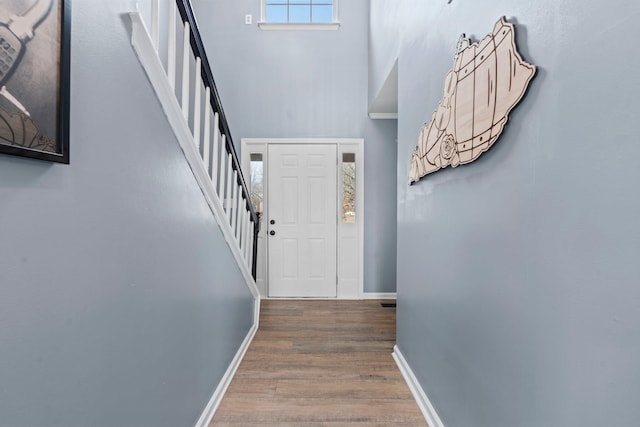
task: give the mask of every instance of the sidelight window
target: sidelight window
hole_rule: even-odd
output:
[[[342,222],[355,223],[356,219],[356,164],[355,153],[342,153]]]
[[[250,153],[250,197],[256,212],[262,221],[264,189],[264,174],[263,172],[264,168],[263,153]]]

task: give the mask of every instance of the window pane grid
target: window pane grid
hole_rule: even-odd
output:
[[[265,0],[266,12],[265,21],[270,22],[305,23],[328,23],[333,22],[333,0]]]

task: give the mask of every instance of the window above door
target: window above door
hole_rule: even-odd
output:
[[[338,0],[261,0],[262,12],[262,18],[259,24],[261,29],[296,30],[337,29],[339,25],[337,18],[337,4]]]

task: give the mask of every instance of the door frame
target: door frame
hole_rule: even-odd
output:
[[[261,225],[258,242],[258,266],[262,265],[262,278],[256,281],[262,298],[267,298],[268,280],[268,241],[265,234],[267,228],[266,223],[268,204],[268,144],[314,144],[337,145],[337,172],[338,196],[336,217],[337,223],[337,299],[362,299],[364,295],[364,210],[364,139],[360,138],[241,138],[241,167],[248,183],[250,179],[250,153],[260,153],[263,157],[263,221]],[[340,199],[342,194],[342,153],[355,153],[356,159],[356,217],[357,239],[357,277],[355,281],[341,276],[341,260],[345,260],[345,251],[341,249],[345,225],[340,220],[342,203]]]

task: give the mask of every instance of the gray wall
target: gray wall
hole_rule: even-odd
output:
[[[0,425],[15,427],[87,427],[194,426],[252,323],[253,299],[208,208],[130,45],[127,20],[122,14],[133,9],[133,1],[118,0],[106,2],[74,1],[72,15],[71,164],[67,166],[0,155]]]
[[[193,0],[193,4],[225,110],[238,150],[241,138],[299,138],[308,137],[365,138],[365,266],[364,279],[366,292],[395,292],[395,226],[396,126],[392,121],[374,123],[367,117],[368,87],[367,79],[368,59],[368,26],[369,2],[365,0],[341,1],[339,7],[340,30],[334,31],[263,31],[255,24],[260,18],[260,0],[215,1]],[[244,25],[245,14],[253,14],[254,25]]]
[[[640,87],[632,72],[640,67],[634,43],[640,4],[629,0],[542,0],[535,2],[497,0],[440,2],[373,0],[372,31],[396,37],[399,44],[398,247],[398,344],[447,427],[490,426],[628,426],[637,424],[640,412],[636,397],[640,394],[640,289],[638,285],[640,242],[639,166]],[[482,38],[502,15],[516,25],[517,41],[524,58],[540,67],[525,99],[511,114],[511,119],[500,140],[475,163],[431,174],[412,187],[406,186],[408,159],[422,124],[429,119],[442,95],[444,77],[452,65],[455,46],[461,32]],[[394,55],[382,47],[374,66],[384,69]],[[386,17],[396,18],[394,35]]]
[[[402,14],[410,13],[410,11],[402,7],[398,7],[395,3],[384,0],[370,0],[369,52],[369,56],[368,60],[369,64],[369,104],[370,106],[379,94],[387,77],[392,70],[398,55],[400,40],[400,29],[404,21]]]

